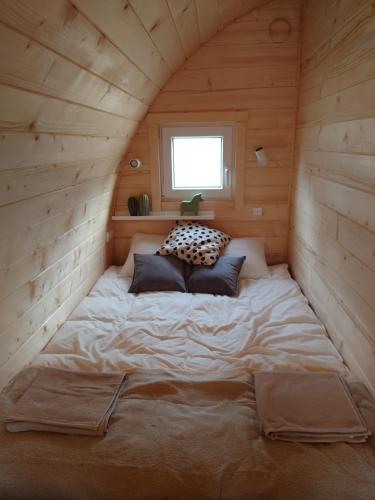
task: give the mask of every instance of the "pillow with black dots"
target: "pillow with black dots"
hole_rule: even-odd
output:
[[[156,253],[158,255],[174,255],[192,265],[211,265],[215,264],[220,254],[220,250],[226,246],[232,238],[221,231],[203,226],[195,222],[188,221],[181,223],[177,222],[159,249]]]

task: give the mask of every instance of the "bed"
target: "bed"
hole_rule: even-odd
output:
[[[42,353],[35,359],[35,364],[63,368],[89,370],[124,370],[128,372],[143,371],[150,373],[164,373],[204,375],[213,374],[229,375],[251,373],[256,369],[331,370],[345,374],[346,369],[341,357],[328,338],[322,325],[309,307],[296,282],[292,280],[285,265],[272,266],[270,279],[242,280],[239,296],[234,298],[204,294],[192,294],[176,292],[145,293],[136,295],[127,293],[131,280],[120,276],[120,268],[112,267],[108,269]]]
[[[318,499],[333,498],[373,499],[375,495],[375,444],[372,436],[366,444],[356,445],[341,444],[320,445],[285,443],[263,439],[259,429],[251,374],[258,369],[279,370],[335,371],[350,378],[348,370],[284,264],[271,267],[270,278],[242,281],[238,298],[175,292],[144,293],[136,295],[127,293],[130,281],[120,275],[120,268],[112,267],[108,269],[43,351],[35,358],[34,365],[93,371],[124,370],[129,374],[124,392],[113,415],[108,434],[103,438],[32,433],[8,434],[2,425],[0,436],[0,498],[65,499],[184,498]],[[351,380],[351,390],[371,429],[375,430],[375,407],[364,386]],[[20,377],[14,383],[22,385],[28,383]]]

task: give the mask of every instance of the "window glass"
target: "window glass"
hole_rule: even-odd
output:
[[[182,198],[201,191],[205,198],[227,199],[231,198],[231,190],[233,178],[233,125],[186,125],[181,124],[176,126],[166,126],[161,128],[161,162],[162,196],[172,198]]]
[[[172,183],[173,189],[222,189],[223,185],[223,137],[171,137],[172,173]]]

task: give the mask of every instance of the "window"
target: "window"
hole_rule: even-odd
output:
[[[161,152],[162,196],[169,198],[179,198],[190,196],[197,191],[202,192],[205,198],[227,199],[232,197],[233,153],[233,125],[214,125],[178,125],[161,127]]]

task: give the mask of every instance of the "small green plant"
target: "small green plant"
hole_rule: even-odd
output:
[[[150,203],[149,196],[145,193],[143,193],[139,198],[139,212],[141,216],[145,216],[149,215]]]
[[[138,200],[134,197],[129,197],[128,201],[128,205],[129,213],[131,216],[136,216],[138,213]]]

